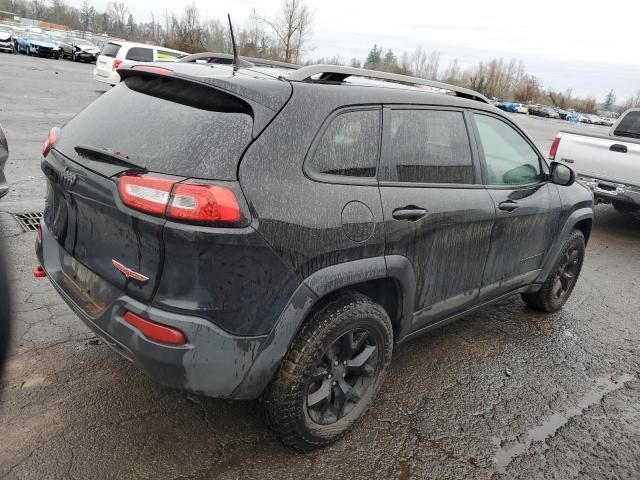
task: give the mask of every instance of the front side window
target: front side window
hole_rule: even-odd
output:
[[[129,60],[144,62],[154,62],[153,54],[153,50],[148,48],[137,47],[133,47],[128,51],[126,55],[126,59]]]
[[[401,182],[461,184],[474,184],[474,170],[468,136],[462,112],[452,111],[418,110],[392,110],[390,114],[390,137],[385,160],[391,165],[391,175]]]
[[[502,121],[488,115],[474,114],[475,119],[485,160],[487,175],[486,183],[492,185],[524,185],[539,182],[541,178],[540,162],[538,155],[535,151],[514,128]]]
[[[311,169],[317,173],[353,177],[375,177],[377,172],[380,132],[380,110],[358,110],[340,114],[333,119],[318,143],[310,163]]]

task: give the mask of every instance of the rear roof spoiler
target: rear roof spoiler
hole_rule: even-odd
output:
[[[307,82],[317,81],[324,82],[341,82],[350,77],[359,77],[380,80],[408,85],[423,86],[449,91],[460,97],[485,103],[490,104],[490,101],[483,95],[478,92],[465,88],[436,81],[421,78],[398,74],[334,65],[325,65],[321,64],[302,67],[282,77],[288,81]],[[314,76],[319,76],[316,80],[313,79]]]

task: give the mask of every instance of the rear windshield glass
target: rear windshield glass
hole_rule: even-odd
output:
[[[109,57],[115,58],[121,47],[119,45],[111,43],[107,43],[103,48],[101,54],[101,55]]]
[[[143,167],[150,171],[196,178],[231,180],[236,179],[237,163],[252,138],[253,121],[248,107],[239,100],[208,87],[176,81],[130,77],[111,90],[107,92],[72,119],[62,130],[56,149],[70,158],[83,162],[74,149],[82,145],[114,152],[128,159],[130,163]]]
[[[640,111],[633,111],[624,116],[624,117],[617,126],[615,132],[614,130],[614,135],[618,136],[622,136],[634,138],[640,138]]]
[[[126,59],[135,61],[148,62],[153,62],[153,51],[152,49],[137,47],[133,47],[128,51],[126,55]]]

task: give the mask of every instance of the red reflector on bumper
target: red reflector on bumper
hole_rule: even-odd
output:
[[[37,265],[37,266],[33,268],[32,272],[34,277],[37,278],[41,278],[46,277],[46,272],[42,266],[43,265]]]
[[[125,321],[136,328],[146,337],[157,342],[172,345],[183,345],[187,343],[186,337],[180,330],[145,319],[131,312],[126,312],[123,317]]]

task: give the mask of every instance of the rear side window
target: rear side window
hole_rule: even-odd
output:
[[[174,61],[184,56],[184,55],[173,52],[162,50],[158,49],[160,50],[157,50],[157,60],[160,61]]]
[[[313,153],[310,168],[315,172],[322,174],[356,177],[376,177],[379,150],[380,128],[380,110],[357,110],[343,113],[334,118],[324,132]]]
[[[153,50],[148,48],[138,47],[130,48],[126,55],[126,59],[128,60],[144,62],[154,62],[153,54]]]
[[[474,172],[470,146],[462,112],[427,110],[391,110],[390,117],[389,145],[385,148],[386,160],[390,165],[392,179],[402,182],[463,184],[474,184]]]
[[[640,111],[633,111],[624,116],[624,117],[617,126],[613,135],[634,138],[640,138]]]
[[[104,94],[68,122],[62,130],[56,148],[65,155],[82,163],[82,159],[74,148],[83,145],[118,153],[132,163],[153,172],[205,179],[235,180],[237,176],[237,164],[244,150],[252,140],[253,119],[250,107],[235,97],[208,87],[175,80],[136,77],[129,78]]]
[[[107,43],[103,48],[101,54],[101,55],[113,58],[116,58],[117,55],[121,47],[122,46],[112,43]]]

